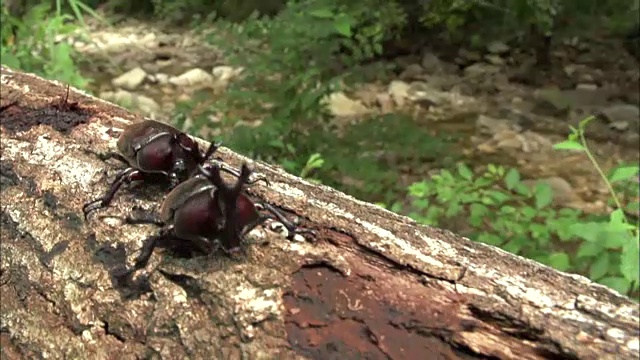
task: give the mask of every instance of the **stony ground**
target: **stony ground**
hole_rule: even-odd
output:
[[[360,85],[345,93],[337,93],[330,97],[329,104],[336,123],[349,126],[372,114],[410,113],[416,123],[434,132],[458,131],[466,135],[459,141],[464,154],[475,167],[480,168],[490,162],[518,167],[526,178],[544,180],[555,190],[557,204],[578,208],[590,212],[606,212],[607,188],[584,155],[553,150],[551,145],[565,138],[569,127],[593,112],[601,115],[588,131],[590,145],[606,171],[622,162],[638,163],[640,159],[639,145],[640,113],[638,62],[613,40],[604,41],[575,39],[555,46],[553,53],[554,68],[542,73],[531,68],[531,55],[498,42],[490,44],[484,51],[458,50],[453,58],[427,51],[422,56],[397,59],[403,70],[395,76]],[[222,54],[188,31],[172,32],[132,21],[113,29],[91,28],[92,42],[76,40],[74,45],[92,62],[84,74],[97,80],[90,89],[102,98],[119,103],[153,118],[168,119],[177,100],[186,100],[196,92],[210,91],[212,102],[241,71],[225,64]],[[426,165],[422,172],[404,172],[400,167],[401,181],[408,183],[423,178],[433,169]]]

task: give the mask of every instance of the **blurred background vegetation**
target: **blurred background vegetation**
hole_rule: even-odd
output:
[[[638,298],[638,222],[627,208],[638,205],[638,164],[624,164],[601,176],[610,190],[613,212],[601,216],[587,215],[573,209],[554,207],[551,203],[552,194],[548,185],[525,186],[517,169],[505,165],[487,163],[483,172],[473,171],[455,151],[455,134],[436,136],[415,124],[407,113],[373,116],[336,135],[323,99],[348,84],[366,80],[372,63],[419,51],[426,46],[442,53],[458,47],[482,48],[495,39],[533,52],[539,67],[549,66],[549,42],[577,35],[588,38],[592,32],[622,39],[629,52],[639,57],[640,32],[638,0],[476,0],[363,0],[358,2],[342,0],[171,0],[167,1],[151,0],[3,0],[1,24],[1,63],[87,89],[94,80],[81,72],[82,57],[61,36],[83,29],[88,18],[111,24],[130,17],[181,28],[201,30],[209,42],[223,51],[229,64],[251,69],[213,103],[196,97],[176,104],[174,123],[184,128],[185,115],[204,102],[208,106],[188,124],[189,133],[197,133],[213,114],[223,114],[222,125],[232,125],[221,135],[227,147],[258,159],[283,166],[289,172],[330,186],[411,217],[421,223],[448,228],[474,240],[485,242],[565,271],[579,273],[628,295]],[[436,162],[440,171],[407,187],[398,180],[398,166],[413,167],[425,162]],[[586,120],[557,149],[580,150],[600,170],[584,139]],[[242,126],[238,113],[262,114],[260,126]],[[376,156],[380,149],[393,150],[394,162]],[[383,62],[374,72],[384,73],[389,65]]]

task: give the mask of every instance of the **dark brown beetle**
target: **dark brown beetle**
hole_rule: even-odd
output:
[[[190,136],[167,124],[151,120],[147,120],[132,124],[126,128],[117,141],[117,148],[119,153],[111,152],[103,156],[103,160],[114,158],[130,166],[119,172],[105,195],[84,205],[83,212],[86,219],[91,212],[98,209],[108,207],[115,195],[122,185],[137,181],[149,181],[153,179],[163,179],[169,181],[169,189],[172,189],[195,173],[198,165],[204,164],[213,154],[221,144],[217,143],[212,143],[203,155],[197,144]],[[237,170],[221,164],[221,170],[236,176],[240,175]],[[254,181],[262,180],[266,182],[266,179],[261,178]]]
[[[211,253],[219,248],[228,253],[233,253],[239,250],[245,235],[267,219],[279,220],[288,231],[287,239],[292,239],[297,234],[315,232],[311,230],[298,228],[274,207],[265,203],[255,203],[242,191],[252,172],[247,165],[243,164],[237,182],[231,187],[221,177],[220,164],[214,164],[209,167],[197,166],[200,173],[175,187],[167,196],[161,206],[159,216],[153,215],[127,219],[129,223],[140,224],[154,224],[162,228],[159,234],[146,239],[132,269],[116,268],[113,273],[116,277],[124,279],[137,270],[145,267],[154,250],[161,243],[172,245],[183,249],[191,249],[204,254]],[[259,210],[263,210],[268,213],[260,213]]]

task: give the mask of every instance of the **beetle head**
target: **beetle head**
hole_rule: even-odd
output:
[[[221,236],[220,240],[224,247],[228,249],[237,247],[242,240],[241,237],[246,227],[256,221],[259,216],[254,203],[242,192],[244,185],[247,183],[252,171],[246,164],[242,165],[241,172],[236,183],[231,186],[223,180],[220,171],[220,167],[217,163],[210,166],[198,166],[200,172],[217,188],[211,192],[221,218],[217,219]]]

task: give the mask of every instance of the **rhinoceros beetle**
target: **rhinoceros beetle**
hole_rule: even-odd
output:
[[[182,250],[195,251],[209,255],[220,248],[228,254],[237,252],[246,234],[268,219],[274,219],[280,222],[288,231],[287,239],[292,240],[296,234],[316,232],[309,229],[299,228],[270,204],[253,202],[242,190],[247,183],[252,171],[247,165],[243,163],[237,182],[231,187],[221,177],[221,165],[216,163],[210,166],[198,166],[199,173],[178,185],[168,194],[160,208],[159,214],[147,214],[138,218],[128,217],[127,222],[131,224],[153,224],[162,228],[159,233],[146,239],[132,268],[117,267],[111,273],[119,279],[124,279],[136,271],[146,266],[155,248],[161,243]],[[266,213],[258,211],[263,209]]]
[[[169,181],[169,189],[172,189],[195,173],[198,165],[204,164],[213,154],[222,143],[212,143],[203,155],[200,150],[197,143],[189,136],[170,125],[152,120],[146,120],[141,122],[132,124],[126,128],[117,141],[117,148],[119,152],[110,152],[102,156],[103,161],[112,158],[127,164],[127,168],[119,172],[105,195],[84,205],[83,212],[86,219],[91,212],[109,206],[115,195],[122,185],[137,181],[148,181],[154,179],[163,179]],[[221,164],[220,169],[236,176],[240,175],[237,170]],[[266,179],[260,178],[250,183],[261,180],[268,183]]]

